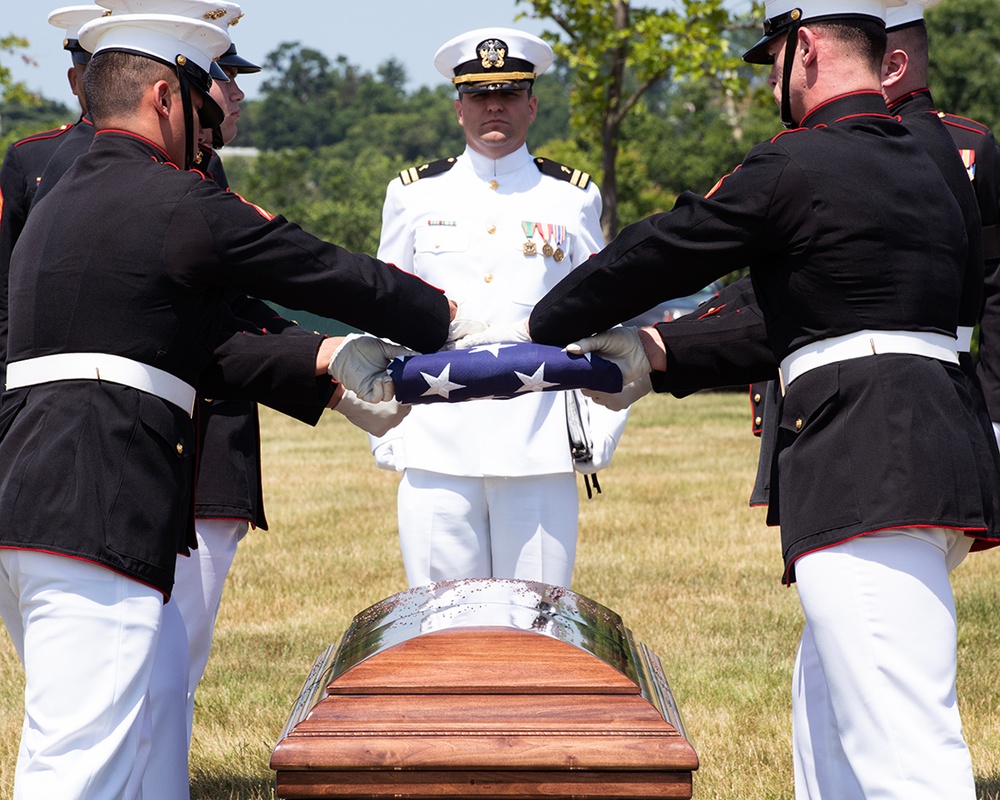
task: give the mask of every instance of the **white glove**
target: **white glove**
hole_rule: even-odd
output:
[[[405,459],[403,455],[404,445],[402,438],[398,437],[385,440],[375,445],[372,450],[377,468],[390,471],[401,472],[405,469]]]
[[[382,402],[394,398],[394,386],[387,370],[389,362],[397,356],[412,355],[414,351],[367,334],[350,334],[333,354],[328,369],[330,376],[364,401],[371,403]]]
[[[623,386],[634,382],[651,372],[652,368],[636,328],[626,327],[617,327],[570,344],[564,349],[571,354],[593,353],[616,364],[622,372]]]
[[[370,434],[377,436],[382,436],[401,422],[410,410],[410,406],[401,404],[394,400],[377,403],[370,403],[360,400],[354,392],[345,389],[344,393],[333,409],[342,414],[348,421]]]
[[[444,349],[454,349],[451,345],[458,340],[464,337],[477,334],[487,329],[486,324],[480,321],[468,318],[462,318],[457,316],[449,325],[447,340]],[[457,313],[461,313],[460,307]]]
[[[508,343],[531,342],[527,327],[527,319],[513,325],[488,327],[478,333],[464,336],[451,344],[445,349],[467,349],[478,346],[502,343]]]
[[[652,390],[651,378],[649,374],[625,385],[620,393],[608,393],[585,389],[581,390],[581,393],[603,407],[613,411],[621,411],[629,407]]]

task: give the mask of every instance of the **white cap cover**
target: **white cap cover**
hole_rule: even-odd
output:
[[[103,18],[87,23],[80,31],[79,39],[82,46],[95,55],[106,50],[127,51],[149,56],[171,65],[178,64],[178,56],[194,63],[207,74],[213,60],[223,54],[230,45],[230,38],[227,32],[214,24],[177,15],[155,14],[121,14]]]
[[[924,9],[937,5],[941,0],[906,0],[906,4],[901,7],[886,8],[886,24],[887,30],[894,30],[923,20]]]
[[[99,5],[116,13],[147,14],[169,14],[198,19],[214,24],[224,30],[237,23],[243,15],[242,7],[236,3],[223,0],[99,0]]]
[[[77,5],[60,7],[52,11],[48,16],[48,22],[55,27],[64,30],[64,45],[65,49],[71,49],[70,44],[76,44],[79,30],[84,24],[110,13],[107,9],[100,6],[91,4],[92,5]]]

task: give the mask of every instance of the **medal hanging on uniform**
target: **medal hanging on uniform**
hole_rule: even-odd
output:
[[[533,256],[537,254],[537,247],[533,239],[535,223],[528,221],[522,221],[522,229],[524,232],[526,237],[526,241],[523,246],[523,251],[525,256]]]
[[[562,244],[566,239],[566,226],[562,225],[556,225],[555,229],[556,247],[553,254],[553,257],[556,262],[560,262],[564,259],[565,254],[562,248]]]
[[[547,232],[544,237],[546,239],[542,249],[543,256],[547,258],[552,257],[554,253],[554,249],[551,243],[553,235],[553,224],[546,224]]]

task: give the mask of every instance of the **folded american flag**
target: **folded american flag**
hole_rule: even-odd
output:
[[[402,403],[411,404],[461,401],[486,398],[510,398],[533,392],[585,389],[614,393],[622,390],[622,374],[614,363],[592,354],[572,355],[557,347],[530,343],[508,343],[478,346],[467,350],[456,350],[395,358],[387,368],[394,382],[396,400]]]

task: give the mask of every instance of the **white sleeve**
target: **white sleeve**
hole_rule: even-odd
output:
[[[399,179],[394,179],[387,187],[382,216],[382,226],[377,258],[411,274],[414,270],[413,262],[414,249],[413,232],[404,203],[404,192],[406,188]]]
[[[574,267],[578,266],[591,256],[604,248],[605,240],[601,226],[602,202],[601,194],[595,183],[591,182],[585,192],[580,212],[581,219],[579,228],[582,246],[576,249]]]

